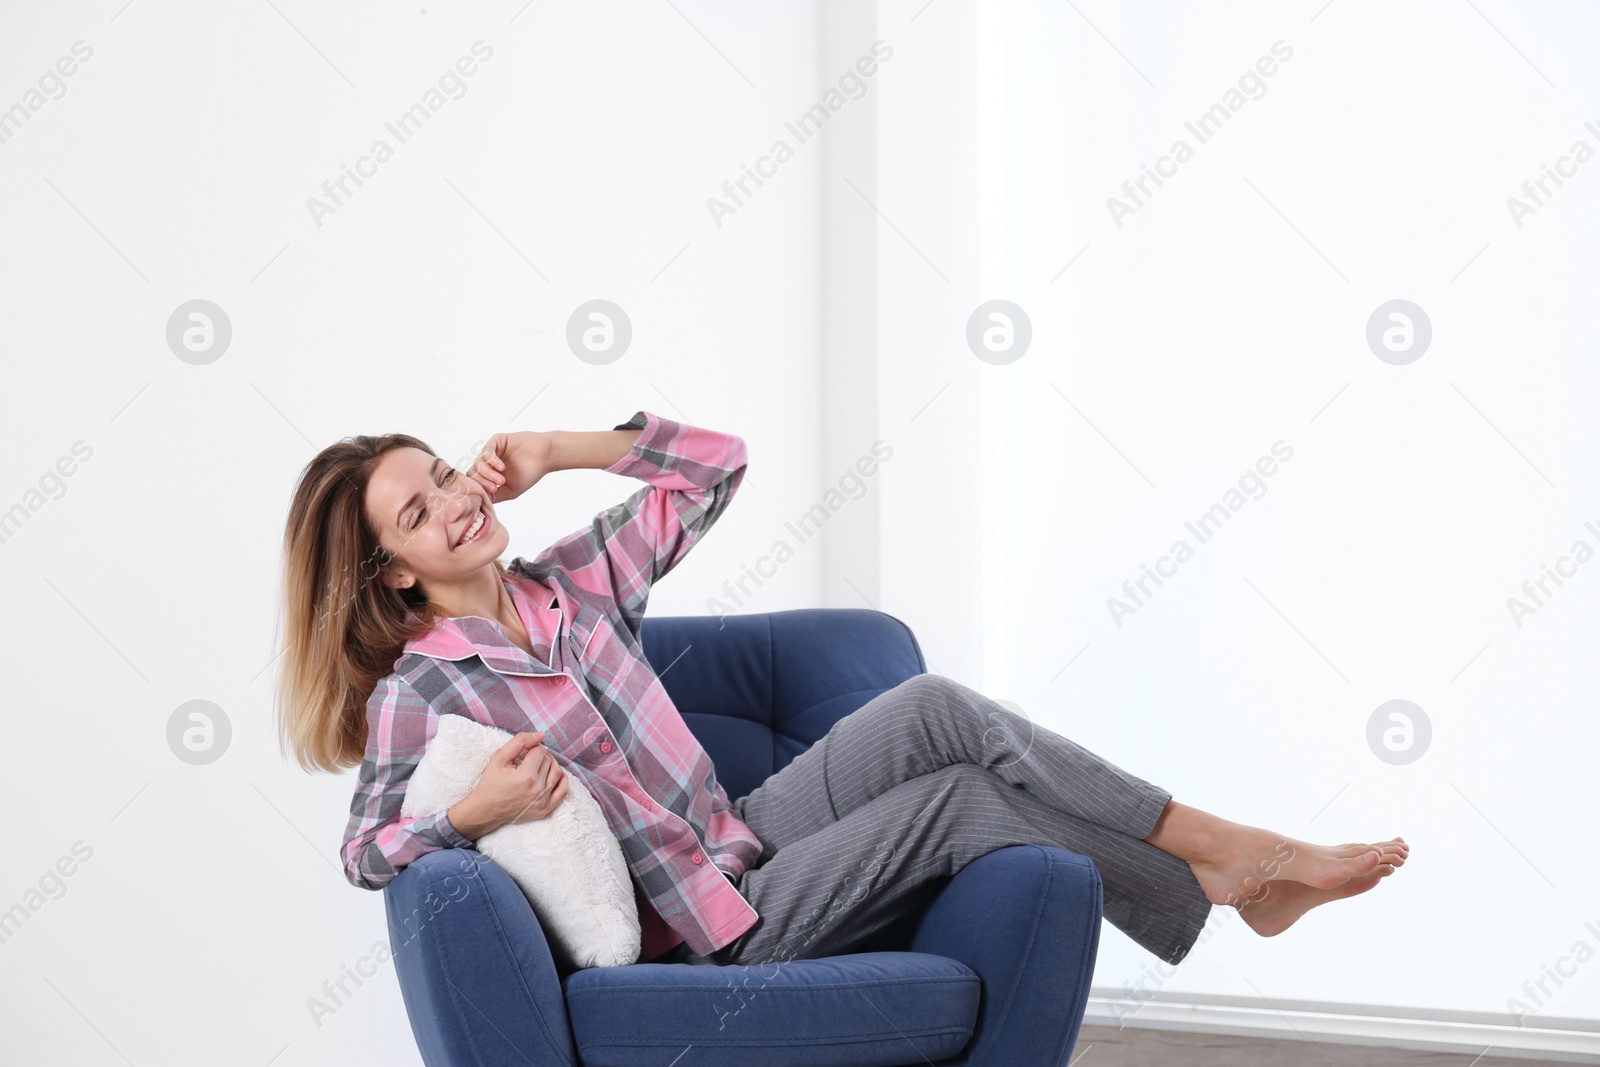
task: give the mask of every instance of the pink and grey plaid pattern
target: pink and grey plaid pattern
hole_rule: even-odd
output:
[[[705,752],[688,728],[643,654],[638,631],[653,583],[670,571],[713,525],[735,495],[748,462],[744,440],[640,411],[615,429],[642,428],[630,452],[606,470],[640,479],[648,484],[529,561],[519,556],[509,564],[508,588],[534,645],[535,657],[510,642],[498,623],[476,616],[440,620],[429,633],[409,642],[367,703],[368,740],[341,852],[347,878],[358,887],[380,890],[402,867],[434,848],[473,846],[442,813],[414,819],[400,817],[405,786],[444,714],[457,714],[513,732],[545,730],[544,747],[594,795],[618,839],[633,877],[643,928],[641,959],[648,960],[683,941],[699,956],[723,947],[752,926],[759,917],[732,883],[761,856],[761,841],[737,815]]]

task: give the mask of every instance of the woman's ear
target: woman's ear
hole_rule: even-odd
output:
[[[394,589],[403,589],[412,587],[416,580],[413,574],[397,564],[390,564],[380,569],[379,576],[381,581],[387,586]]]

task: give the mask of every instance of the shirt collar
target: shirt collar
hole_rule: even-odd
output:
[[[417,653],[441,659],[458,660],[477,655],[489,667],[503,673],[553,673],[555,639],[563,613],[558,592],[533,580],[506,574],[502,578],[536,651],[545,651],[545,661],[534,658],[507,638],[498,623],[476,615],[437,618],[430,630],[407,641],[401,654]]]

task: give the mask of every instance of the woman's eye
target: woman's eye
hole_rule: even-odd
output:
[[[425,520],[428,508],[424,507],[418,510],[417,516],[413,523],[412,529],[417,529]],[[443,478],[441,484],[446,484],[454,480],[458,472],[453,468],[448,470],[446,474]]]

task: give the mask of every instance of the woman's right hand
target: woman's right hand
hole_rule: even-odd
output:
[[[537,820],[548,816],[567,796],[567,773],[541,742],[545,732],[518,733],[493,753],[482,776],[472,792],[485,817],[494,827]]]
[[[491,434],[468,474],[486,489],[492,503],[497,504],[519,497],[554,468],[554,438],[550,432],[519,431]]]

